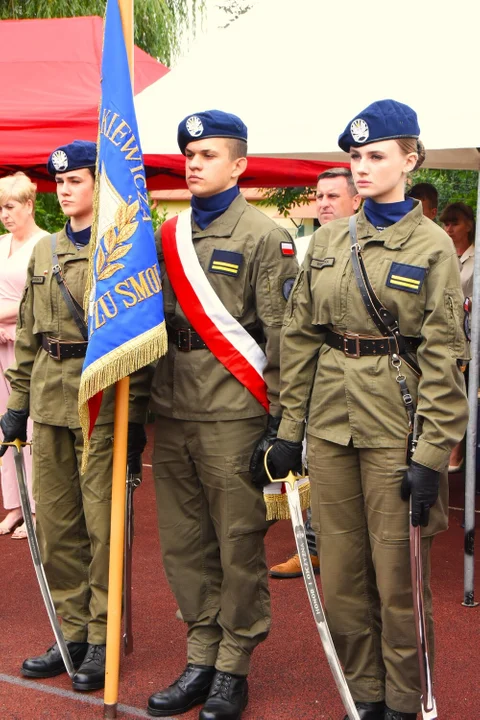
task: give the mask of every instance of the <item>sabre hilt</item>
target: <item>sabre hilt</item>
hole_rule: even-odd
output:
[[[266,451],[264,457],[264,464],[265,470],[269,479],[271,483],[276,482],[283,482],[288,483],[291,487],[293,489],[297,480],[302,479],[306,476],[297,476],[290,470],[287,476],[283,478],[272,478],[268,465],[267,460],[268,455],[273,446],[272,444]]]
[[[8,442],[2,441],[0,441],[0,445],[3,446],[12,446],[16,447],[17,451],[19,451],[24,447],[30,445],[32,445],[32,443],[27,441],[23,441],[17,438],[13,441]]]

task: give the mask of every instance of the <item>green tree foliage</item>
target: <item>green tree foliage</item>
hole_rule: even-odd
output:
[[[222,28],[226,28],[242,15],[244,14],[254,6],[246,3],[245,0],[229,0],[217,5],[217,9],[224,11],[228,16],[228,22],[221,26]]]
[[[137,45],[169,67],[179,49],[183,31],[191,27],[194,31],[197,18],[203,13],[204,0],[134,0],[134,40]],[[15,19],[64,17],[98,15],[103,17],[107,0],[34,0],[3,0],[0,4],[0,19]]]
[[[51,233],[55,232],[61,229],[65,223],[67,218],[63,213],[58,202],[56,193],[39,193],[37,196],[35,210],[35,220],[38,226],[46,230]]]
[[[438,216],[448,203],[461,201],[471,206],[476,214],[477,198],[477,190],[479,175],[477,171],[454,170],[445,170],[421,169],[411,174],[411,183],[412,185],[422,182],[428,182],[435,186],[439,194]]]
[[[279,214],[284,217],[288,217],[289,213],[295,206],[308,205],[314,196],[315,187],[285,187],[283,188],[269,188],[263,190],[264,195],[263,199],[259,201],[258,205],[268,206],[273,205],[277,207]]]

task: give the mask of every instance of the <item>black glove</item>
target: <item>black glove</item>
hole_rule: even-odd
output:
[[[266,430],[257,443],[253,451],[250,462],[250,472],[252,476],[252,481],[255,486],[260,489],[268,485],[270,481],[266,473],[264,466],[264,456],[266,451],[274,442],[277,436],[278,429],[281,421],[281,417],[274,417],[269,415]]]
[[[407,469],[404,475],[401,486],[401,499],[407,502],[411,494],[412,500],[412,508],[411,521],[413,526],[417,527],[418,525],[427,526],[429,521],[429,510],[437,501],[439,490],[440,472],[434,470],[413,461]]]
[[[138,476],[141,472],[141,456],[146,445],[147,440],[145,430],[143,424],[132,422],[128,422],[128,429],[127,452],[127,461],[130,473]]]
[[[29,410],[17,410],[7,409],[6,413],[1,417],[0,426],[4,436],[4,442],[11,442],[17,439],[23,442],[25,442],[27,438],[27,422],[29,414]],[[3,456],[8,448],[8,446],[2,445],[0,448],[0,457]]]
[[[274,443],[267,457],[267,462],[269,470],[273,478],[283,479],[288,475],[289,471],[300,474],[302,473],[302,452],[303,446],[302,442],[289,441],[284,439],[277,439]]]

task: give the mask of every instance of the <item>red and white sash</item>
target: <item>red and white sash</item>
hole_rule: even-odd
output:
[[[268,411],[269,406],[266,384],[263,377],[263,371],[267,362],[265,354],[247,331],[229,312],[217,295],[207,278],[201,266],[194,248],[191,225],[191,208],[178,216],[169,220],[162,225],[162,245],[168,277],[180,305],[189,322],[213,354],[236,379],[247,388],[263,407]]]

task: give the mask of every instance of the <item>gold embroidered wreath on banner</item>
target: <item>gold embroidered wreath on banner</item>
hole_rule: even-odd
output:
[[[126,256],[132,247],[132,244],[126,242],[135,234],[139,222],[134,220],[139,209],[139,200],[129,204],[123,201],[119,206],[115,214],[115,224],[108,229],[102,239],[104,248],[102,245],[102,241],[100,241],[96,258],[96,265],[97,281],[107,279],[111,277],[119,270],[125,267],[123,263],[117,262],[121,259]]]

